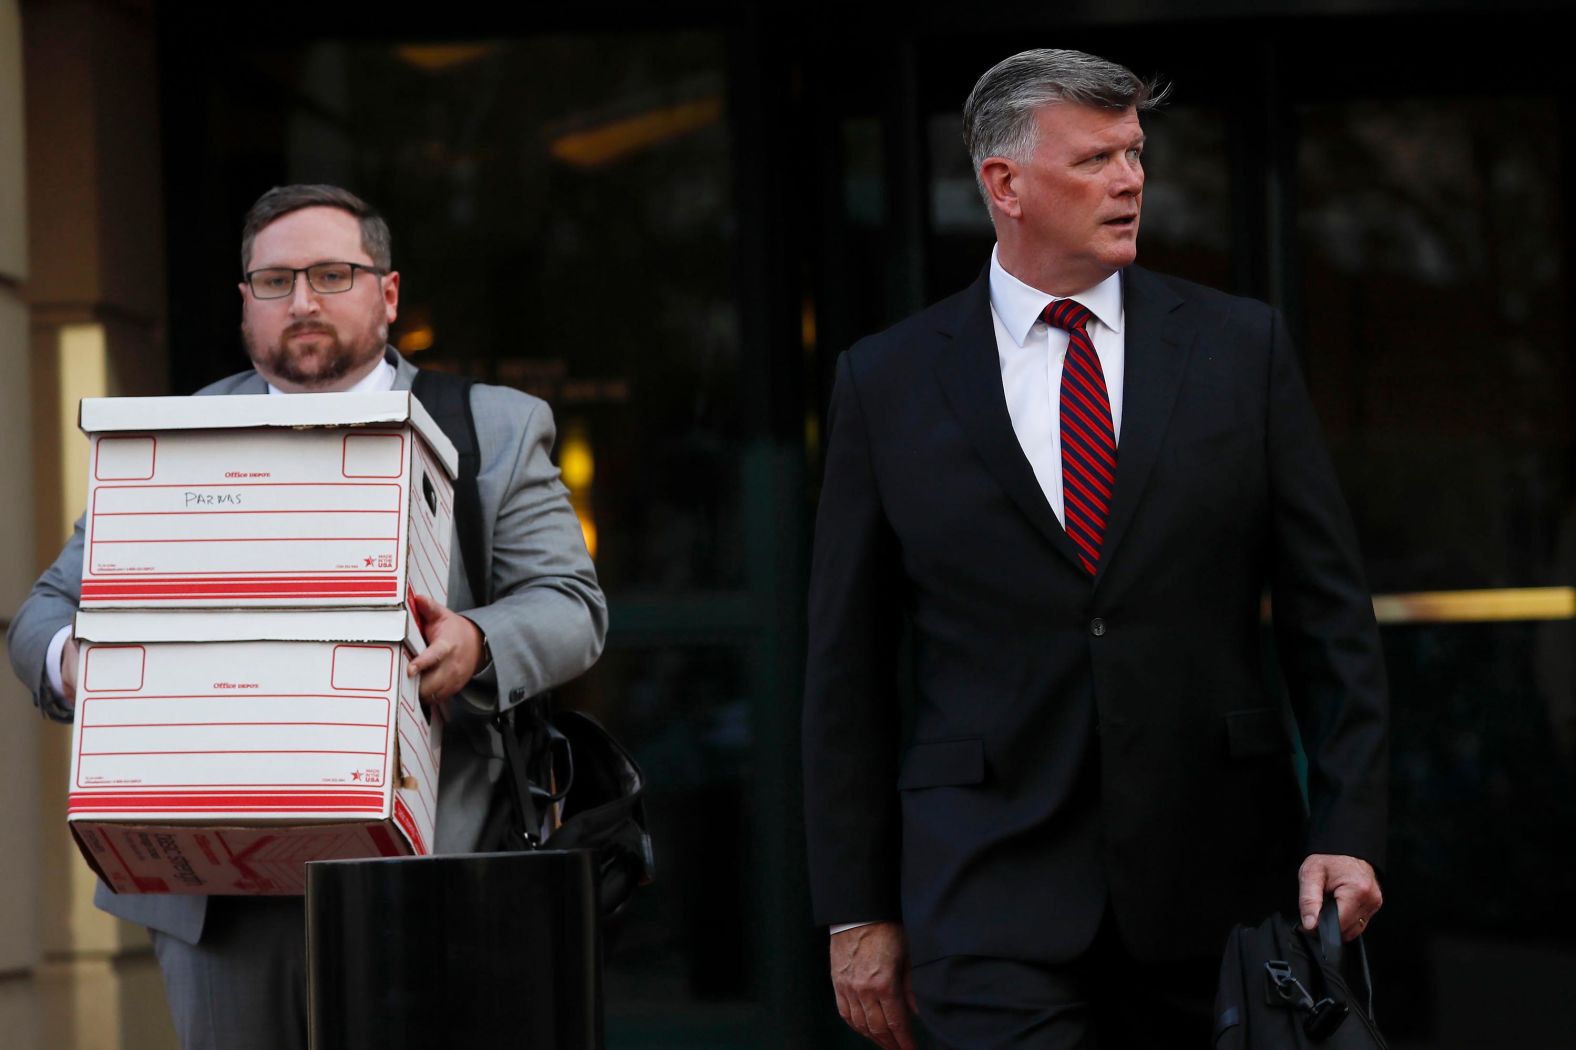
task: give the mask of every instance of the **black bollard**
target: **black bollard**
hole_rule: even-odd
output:
[[[307,925],[310,1043],[313,1050],[434,1050],[457,1047],[534,1050],[599,1050],[604,1046],[599,916],[592,859],[588,851],[571,850],[326,862],[308,864]]]

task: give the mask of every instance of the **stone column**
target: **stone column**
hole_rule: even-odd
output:
[[[23,293],[28,273],[21,24],[16,0],[0,0],[0,448],[0,491],[11,495],[0,503],[0,620],[8,621],[31,582],[34,569],[34,531],[32,514],[31,419],[29,408],[29,313]],[[22,1047],[39,1046],[39,971],[43,956],[38,920],[39,902],[40,795],[38,777],[41,725],[22,686],[7,674],[0,683],[0,827],[4,827],[13,847],[0,852],[0,928],[0,1033]]]
[[[0,456],[0,490],[25,495],[0,502],[0,528],[17,542],[3,544],[3,602],[8,616],[32,579],[57,554],[85,500],[86,441],[76,428],[76,403],[84,395],[163,393],[168,371],[162,328],[166,303],[155,26],[152,0],[22,2],[19,39],[15,0],[0,0],[0,132],[7,104],[24,112],[26,151],[0,148],[0,214],[27,215],[27,231],[0,235],[0,274],[14,272],[10,252],[26,250],[25,275],[9,287],[0,275],[0,352],[6,404],[0,414],[7,448],[23,454]],[[26,742],[26,761],[1,765],[5,827],[23,827],[29,848],[0,852],[0,886],[28,885],[31,901],[23,916],[0,911],[0,968],[25,964],[31,1042],[23,1047],[174,1050],[175,1042],[146,933],[92,908],[93,879],[64,825],[70,728],[41,722],[9,675],[0,720]],[[15,322],[6,319],[8,293],[28,306]],[[28,958],[12,963],[12,943],[27,945]],[[0,906],[9,909],[22,896],[8,891]],[[16,178],[13,198],[10,163],[26,167]],[[0,747],[13,747],[8,728]]]

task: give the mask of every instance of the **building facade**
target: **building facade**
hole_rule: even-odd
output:
[[[183,393],[244,366],[235,289],[240,216],[261,191],[281,182],[326,181],[352,186],[390,218],[403,303],[390,339],[417,362],[527,389],[552,403],[561,428],[558,456],[611,603],[608,654],[564,699],[596,713],[635,750],[649,776],[660,880],[637,897],[608,962],[609,1044],[615,1047],[851,1047],[831,1004],[823,934],[808,925],[796,746],[808,552],[832,362],[853,341],[965,285],[986,262],[992,238],[960,140],[959,108],[975,78],[999,58],[1030,46],[1075,46],[1174,82],[1173,102],[1150,117],[1142,264],[1274,303],[1286,311],[1359,528],[1395,695],[1394,832],[1384,917],[1371,936],[1383,1023],[1399,1047],[1560,1046],[1562,990],[1576,974],[1576,920],[1562,918],[1563,856],[1576,830],[1576,431],[1576,330],[1564,296],[1575,262],[1573,106],[1561,78],[1567,47],[1538,28],[1564,5],[1400,2],[1054,4],[1008,28],[926,7],[895,27],[785,4],[608,5],[447,16],[283,11],[138,0],[0,1],[0,428],[13,455],[0,458],[7,501],[0,513],[0,616],[9,616],[80,510],[83,448],[73,409],[81,395]],[[91,880],[62,829],[67,733],[40,721],[12,682],[0,710],[0,813],[19,845],[0,860],[0,1029],[47,1048],[172,1046],[146,939],[90,908]]]

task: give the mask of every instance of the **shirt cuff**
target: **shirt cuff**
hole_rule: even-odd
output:
[[[61,671],[61,657],[65,643],[72,635],[72,625],[68,624],[59,629],[50,642],[46,652],[46,664],[45,669],[48,684],[56,699],[63,703],[67,703]]]
[[[835,935],[853,929],[864,926],[875,924],[876,920],[871,921],[836,924],[829,927],[829,935]]]

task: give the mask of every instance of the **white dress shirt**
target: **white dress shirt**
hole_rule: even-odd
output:
[[[65,642],[72,636],[72,626],[68,624],[60,629],[51,640],[46,656],[46,671],[49,686],[58,698],[64,701],[64,685],[61,673],[61,658]],[[395,368],[385,357],[370,373],[344,392],[349,393],[373,393],[392,390],[396,375]],[[285,393],[269,383],[266,392],[271,395],[281,395]]]
[[[1039,320],[1047,305],[1059,298],[1031,287],[1007,272],[999,262],[999,248],[993,248],[989,273],[990,301],[1004,394],[1014,432],[1058,520],[1065,526],[1060,439],[1060,393],[1062,372],[1069,341],[1068,333]],[[1104,374],[1114,431],[1120,445],[1125,349],[1121,279],[1118,271],[1093,287],[1070,296],[1095,315],[1086,327]],[[830,926],[830,935],[872,923],[856,922]]]
[[[1062,372],[1069,342],[1068,333],[1039,320],[1046,306],[1057,299],[1018,280],[1001,266],[997,250],[993,250],[989,272],[990,300],[1005,399],[1014,432],[1058,520],[1065,526],[1060,439],[1060,395]],[[1114,273],[1098,284],[1071,297],[1095,315],[1087,327],[1104,375],[1114,430],[1120,445],[1125,354],[1124,323],[1120,273]]]

